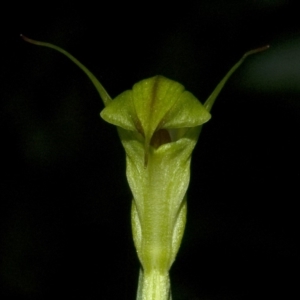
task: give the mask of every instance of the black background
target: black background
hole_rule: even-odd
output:
[[[99,118],[103,105],[92,84],[80,70],[66,58],[55,51],[26,43],[19,38],[20,33],[34,39],[54,43],[69,51],[93,72],[113,97],[145,78],[160,74],[180,82],[203,102],[231,66],[248,50],[268,44],[272,47],[267,51],[248,58],[230,80],[220,95],[212,111],[212,118],[204,127],[192,159],[191,181],[188,193],[188,221],[182,245],[171,272],[173,300],[222,299],[265,299],[289,297],[298,292],[299,253],[298,249],[300,157],[299,133],[300,123],[300,21],[296,1],[215,0],[211,1],[185,1],[164,6],[162,2],[124,3],[86,2],[76,5],[69,0],[56,3],[21,4],[2,11],[1,71],[1,144],[2,152],[0,214],[0,299],[51,299],[59,297],[70,299],[135,299],[139,266],[131,237],[130,220],[131,195],[125,177],[125,156],[115,128]]]

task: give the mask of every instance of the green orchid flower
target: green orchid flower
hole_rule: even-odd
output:
[[[134,242],[142,267],[138,299],[169,299],[170,286],[168,273],[178,251],[186,222],[186,192],[189,182],[191,153],[197,141],[201,125],[210,119],[210,114],[198,100],[180,84],[176,82],[161,76],[156,76],[139,82],[133,86],[132,90],[126,91],[115,98],[100,114],[103,119],[117,126],[121,140],[126,152],[126,170],[128,182],[133,195],[132,208],[132,226]]]
[[[179,83],[161,76],[155,76],[136,83],[131,90],[127,90],[112,100],[102,85],[90,71],[68,52],[52,44],[32,40],[23,36],[23,39],[34,44],[55,49],[68,57],[83,70],[92,81],[104,103],[105,107],[100,114],[105,121],[117,126],[118,131],[121,141],[126,153],[126,175],[133,197],[131,215],[133,238],[141,266],[137,296],[137,300],[171,300],[171,294],[169,272],[180,246],[185,226],[187,206],[186,195],[190,178],[190,169],[191,155],[199,136],[203,124],[211,118],[210,111],[216,98],[231,75],[242,63],[248,55],[264,50],[268,47],[259,48],[246,53],[230,70],[217,86],[203,106],[193,94],[185,90],[184,86]]]

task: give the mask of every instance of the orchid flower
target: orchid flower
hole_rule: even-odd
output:
[[[180,246],[186,222],[187,202],[186,192],[189,186],[191,155],[196,144],[203,124],[211,118],[210,111],[216,98],[231,75],[242,63],[248,55],[265,50],[268,46],[247,52],[229,71],[217,86],[205,103],[201,104],[195,96],[184,88],[182,84],[162,76],[155,76],[136,83],[133,88],[122,93],[112,100],[102,85],[92,73],[74,57],[63,49],[51,44],[32,40],[26,37],[22,36],[24,40],[33,44],[52,48],[64,54],[86,73],[95,86],[105,106],[100,115],[106,122],[117,126],[120,139],[126,153],[126,175],[133,197],[131,215],[133,238],[139,260],[141,264],[137,296],[137,300],[171,300],[171,294],[169,272]]]

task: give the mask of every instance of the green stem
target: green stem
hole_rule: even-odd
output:
[[[163,274],[156,270],[151,271],[150,273],[146,273],[140,270],[139,281],[138,287],[137,300],[172,300],[171,294],[170,287],[169,273],[165,273]]]

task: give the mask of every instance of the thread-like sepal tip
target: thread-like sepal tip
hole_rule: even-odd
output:
[[[36,41],[29,38],[22,34],[20,34],[20,36],[24,41],[34,44],[38,45],[40,43]]]
[[[260,47],[249,51],[244,54],[243,57],[244,58],[245,58],[250,55],[264,51],[270,48],[270,45],[266,45],[261,47]]]

